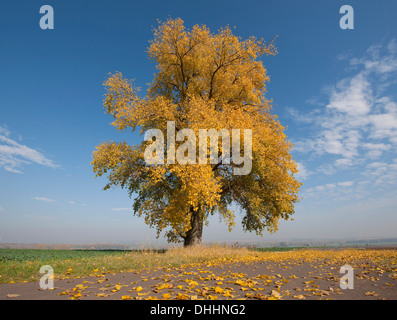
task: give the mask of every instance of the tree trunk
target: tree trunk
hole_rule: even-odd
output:
[[[185,237],[184,238],[184,247],[197,245],[201,245],[202,243],[203,221],[203,216],[200,209],[193,211],[193,209],[191,209],[192,213],[191,218],[191,229],[187,232]]]

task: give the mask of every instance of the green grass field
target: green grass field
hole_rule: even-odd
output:
[[[118,250],[62,250],[40,249],[0,249],[0,263],[11,261],[17,262],[30,261],[48,261],[60,259],[67,259],[86,258],[98,256],[113,255],[119,255],[124,253],[124,251]]]
[[[40,278],[41,274],[39,272],[41,266],[45,265],[49,265],[53,267],[55,272],[63,277],[80,274],[84,275],[92,271],[93,267],[100,263],[101,259],[113,257],[121,257],[127,252],[115,250],[61,250],[39,249],[0,249],[0,283],[18,282],[25,281],[35,281]]]
[[[182,248],[174,248],[167,250],[70,250],[32,249],[0,249],[0,283],[4,283],[30,281],[38,281],[42,275],[39,271],[42,265],[50,265],[54,271],[55,278],[73,278],[85,276],[95,275],[99,273],[112,273],[132,271],[142,269],[175,266],[179,266],[190,263],[198,263],[208,261],[215,259],[231,259],[237,257],[254,255],[252,251],[245,248],[233,248],[217,246],[215,247],[205,247],[198,250],[193,249],[185,250]]]

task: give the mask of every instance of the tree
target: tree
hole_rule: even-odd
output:
[[[93,169],[97,176],[107,175],[109,181],[104,190],[116,185],[128,189],[133,202],[134,214],[144,217],[147,224],[157,229],[157,237],[165,230],[169,242],[184,242],[185,246],[201,244],[203,228],[210,215],[218,214],[231,231],[235,224],[235,215],[230,208],[232,203],[237,204],[244,215],[242,222],[244,230],[261,234],[265,229],[271,232],[277,231],[279,219],[288,219],[294,212],[294,205],[299,199],[297,195],[301,184],[296,180],[297,166],[290,154],[291,144],[284,133],[284,128],[271,112],[271,101],[265,98],[266,87],[269,77],[259,57],[265,55],[273,55],[277,53],[274,42],[266,43],[253,37],[243,41],[233,34],[228,26],[214,34],[205,26],[196,25],[190,30],[186,30],[181,19],[169,19],[154,30],[154,38],[150,43],[148,54],[155,63],[158,70],[144,97],[139,97],[139,89],[119,72],[109,75],[104,84],[107,90],[104,102],[104,110],[114,118],[112,125],[119,130],[140,130],[141,135],[154,127],[166,133],[168,121],[173,121],[176,131],[189,127],[198,138],[200,129],[230,130],[237,129],[252,129],[252,166],[250,174],[236,175],[233,170],[241,166],[221,156],[206,164],[192,163],[185,164],[173,163],[164,155],[164,164],[147,164],[144,156],[146,148],[152,144],[154,139],[131,147],[125,142],[118,143],[110,141],[99,144],[93,154]],[[219,138],[218,149],[220,155],[224,150]],[[186,140],[176,142],[177,147],[185,144]],[[172,151],[167,144],[164,153]],[[242,155],[247,147],[241,149]]]

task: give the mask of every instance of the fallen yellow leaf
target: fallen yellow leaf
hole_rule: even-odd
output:
[[[171,295],[169,294],[171,293],[167,293],[163,294],[163,296],[164,299],[169,299]]]
[[[220,293],[221,295],[224,291],[224,289],[223,289],[218,286],[216,287],[215,288],[215,293]]]

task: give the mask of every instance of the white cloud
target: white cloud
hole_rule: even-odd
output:
[[[350,159],[344,158],[340,158],[335,161],[335,166],[338,167],[343,167],[352,166],[353,164],[352,160]]]
[[[391,113],[375,114],[370,116],[369,120],[372,126],[371,135],[372,139],[389,139],[390,143],[396,144],[397,134],[397,114]]]
[[[353,185],[354,183],[354,181],[343,181],[345,182],[340,182],[339,181],[338,186],[344,187],[348,187]]]
[[[45,197],[34,197],[34,199],[38,201],[49,202],[55,202],[55,200]]]
[[[341,169],[351,167],[361,163],[365,160],[372,160],[380,158],[386,153],[395,152],[397,148],[397,103],[392,97],[385,94],[386,89],[395,82],[392,77],[397,76],[397,43],[394,39],[386,46],[371,46],[362,58],[350,59],[350,65],[355,73],[338,81],[336,85],[327,90],[328,103],[323,107],[323,112],[313,111],[303,115],[293,108],[289,108],[289,114],[295,120],[303,124],[313,124],[310,128],[312,138],[305,138],[294,142],[294,151],[310,154],[315,157],[330,155],[334,156],[332,162],[328,160],[327,164],[321,166],[317,171],[328,174],[334,173]]]
[[[394,39],[386,46],[371,46],[362,58],[350,59],[350,64],[345,77],[336,82],[334,86],[328,86],[322,91],[323,99],[318,95],[311,102],[316,104],[312,110],[308,110],[304,113],[295,108],[288,108],[288,113],[291,119],[306,129],[302,139],[293,138],[293,152],[301,153],[297,156],[297,160],[305,163],[305,170],[310,170],[312,181],[304,181],[308,185],[312,184],[310,188],[303,190],[305,198],[315,203],[329,203],[338,204],[356,202],[360,200],[380,197],[390,190],[394,190],[397,183],[397,97],[395,88],[397,83],[397,43]]]
[[[390,144],[378,143],[374,143],[368,142],[370,143],[364,143],[362,146],[363,149],[367,149],[370,150],[366,153],[366,157],[373,160],[379,158],[385,150],[386,151],[387,151],[391,149],[391,145]]]
[[[376,161],[371,163],[366,166],[366,170],[364,171],[363,176],[371,181],[373,185],[378,186],[388,186],[393,185],[397,183],[397,157],[389,163]]]
[[[15,173],[23,173],[20,169],[22,165],[27,164],[34,163],[42,165],[53,168],[58,166],[51,160],[47,158],[40,152],[25,145],[23,145],[14,140],[10,138],[10,131],[4,126],[0,126],[0,167],[2,167],[7,171]]]
[[[299,162],[297,162],[297,169],[300,171],[296,174],[296,178],[299,180],[304,180],[308,177],[310,173],[309,172],[306,168],[303,163]]]
[[[346,196],[346,192],[348,192],[352,190],[346,188],[352,187],[355,183],[355,181],[340,181],[342,182],[329,183],[322,185],[318,185],[314,187],[310,188],[308,188],[305,192],[304,198],[310,197],[321,196],[322,199],[325,194],[327,195],[327,199],[334,199],[332,200],[337,201],[339,200]],[[350,193],[350,197],[352,196]],[[318,200],[321,198],[317,198]]]
[[[396,54],[397,52],[396,47],[397,47],[395,38],[385,46],[379,45],[374,45],[369,48],[366,53],[362,58],[354,58],[349,61],[352,66],[362,65],[366,71],[371,72],[378,73],[376,74],[386,75],[397,70],[397,63]]]
[[[335,110],[341,112],[348,114],[346,115],[354,116],[367,114],[371,109],[372,100],[372,96],[371,87],[364,74],[360,73],[354,77],[350,79],[344,79],[339,82],[336,87],[331,94],[329,103],[326,108]]]
[[[365,167],[370,168],[377,168],[387,166],[387,164],[383,162],[373,162],[369,164]]]
[[[110,210],[115,211],[130,211],[133,209],[129,208],[113,208]]]
[[[0,125],[0,135],[7,136],[11,135],[10,134],[10,133],[7,127],[3,125]]]
[[[362,147],[371,150],[388,150],[392,147],[391,146],[390,144],[379,143],[375,143],[367,142],[362,145]]]
[[[303,114],[299,112],[294,108],[286,107],[286,111],[290,117],[294,119],[294,121],[306,124],[312,123],[321,111],[320,109],[315,109],[309,113],[307,113]],[[309,101],[311,102],[306,102],[314,105],[314,101]],[[317,106],[320,102],[315,101]]]

